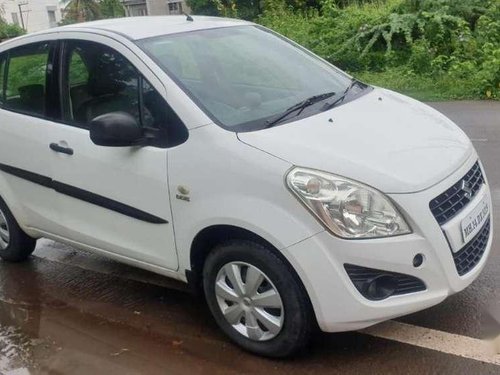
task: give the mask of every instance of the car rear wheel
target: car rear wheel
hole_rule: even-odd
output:
[[[225,243],[214,248],[207,258],[204,268],[204,289],[208,305],[218,325],[232,340],[245,349],[258,354],[271,357],[285,357],[293,354],[308,344],[313,324],[313,315],[308,298],[293,269],[271,250],[257,243],[237,240]]]
[[[35,248],[36,244],[36,240],[25,234],[21,229],[3,200],[0,197],[0,258],[6,261],[15,262],[23,261],[31,255]]]

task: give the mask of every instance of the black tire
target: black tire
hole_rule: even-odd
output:
[[[2,213],[5,218],[6,224],[3,229],[8,228],[9,235],[8,244],[5,249],[0,248],[0,256],[4,261],[15,262],[20,262],[26,260],[34,251],[36,244],[36,240],[30,237],[22,231],[5,202],[0,197],[0,219]]]
[[[204,266],[203,275],[203,283],[205,295],[208,305],[218,325],[228,337],[245,350],[264,356],[278,358],[287,357],[296,353],[308,345],[315,322],[312,307],[306,292],[294,270],[283,260],[272,251],[266,247],[254,242],[242,240],[234,240],[222,244],[215,247],[208,256]],[[281,298],[284,315],[281,329],[276,336],[266,341],[258,341],[250,339],[238,331],[226,320],[218,303],[215,291],[215,284],[220,270],[230,262],[244,262],[257,268],[263,272],[277,290]]]

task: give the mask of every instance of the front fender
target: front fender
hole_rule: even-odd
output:
[[[292,165],[287,162],[240,142],[234,133],[222,129],[213,124],[190,131],[188,142],[169,151],[169,186],[177,250],[179,256],[180,272],[190,268],[190,251],[193,240],[200,231],[214,225],[229,225],[242,228],[252,232],[266,240],[279,250],[290,246],[324,230],[323,228],[286,188],[284,180],[285,175]]]

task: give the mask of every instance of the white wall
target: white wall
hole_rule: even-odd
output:
[[[25,29],[29,32],[33,32],[47,29],[51,27],[55,27],[61,19],[60,3],[59,0],[0,0],[0,6],[3,6],[3,18],[9,23],[16,23],[16,16],[12,16],[14,12],[17,16],[18,25],[22,26],[20,11],[18,5],[21,4],[22,13]],[[50,22],[49,17],[49,11],[55,12],[55,22]]]
[[[122,0],[124,5],[127,10],[127,16],[146,15],[150,15],[154,16],[159,15],[180,14],[184,13],[190,13],[191,11],[187,4],[185,0]],[[144,9],[146,13],[145,15],[138,11],[140,9]],[[171,10],[168,3],[175,3]]]
[[[191,13],[191,9],[188,6],[185,0],[148,0],[148,4],[151,10],[150,15],[161,15],[165,14],[170,15],[168,14],[176,15],[186,13],[188,14]],[[169,7],[169,3],[176,3],[175,7],[171,11]]]

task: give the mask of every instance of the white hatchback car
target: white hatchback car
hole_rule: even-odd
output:
[[[432,306],[469,285],[483,269],[492,243],[490,191],[479,159],[469,139],[452,121],[423,104],[393,92],[361,83],[299,46],[269,30],[248,22],[215,18],[178,16],[119,19],[62,27],[8,41],[0,45],[0,255],[5,261],[23,261],[34,251],[36,238],[47,237],[186,282],[203,292],[219,328],[243,348],[266,356],[288,356],[304,346],[315,326],[326,332],[354,330]]]

